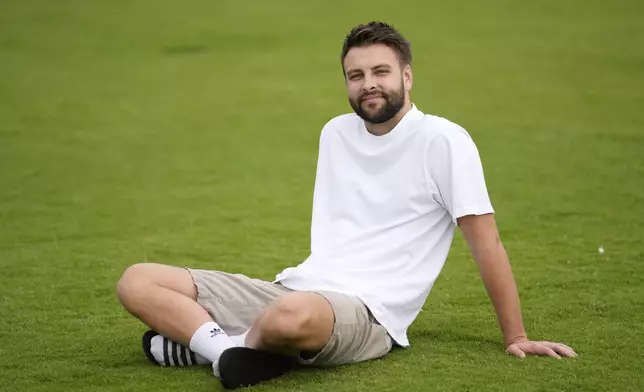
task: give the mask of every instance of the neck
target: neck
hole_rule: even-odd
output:
[[[370,123],[365,121],[365,125],[369,133],[377,136],[381,136],[386,134],[390,132],[412,108],[410,100],[406,99],[404,105],[398,113],[394,117],[387,121],[383,123],[376,124]]]

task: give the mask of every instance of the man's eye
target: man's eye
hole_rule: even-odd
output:
[[[388,74],[388,70],[377,70],[376,73],[378,75],[383,75]]]
[[[352,74],[354,75],[350,75],[349,78],[351,80],[357,80],[361,77],[360,76],[359,74]]]

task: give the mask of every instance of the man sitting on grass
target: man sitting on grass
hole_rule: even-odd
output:
[[[395,345],[408,348],[407,330],[419,313],[446,260],[456,226],[460,228],[470,248],[495,309],[508,353],[523,358],[527,354],[568,357],[577,355],[566,344],[529,341],[523,326],[518,295],[508,259],[498,234],[477,148],[466,131],[448,120],[421,112],[411,101],[412,57],[409,43],[395,29],[384,23],[373,22],[353,28],[344,41],[341,58],[349,101],[355,113],[342,115],[328,121],[321,133],[313,203],[310,256],[297,267],[284,269],[272,282],[216,271],[198,270],[155,264],[136,264],[127,269],[118,284],[118,296],[125,308],[151,328],[143,337],[144,350],[152,362],[167,366],[209,364],[227,389],[250,385],[285,374],[296,364],[331,366],[384,357]]]

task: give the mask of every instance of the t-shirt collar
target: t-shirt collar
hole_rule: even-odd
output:
[[[398,134],[403,134],[409,132],[414,121],[416,119],[422,116],[422,113],[417,109],[416,105],[412,103],[411,108],[391,131],[383,135],[377,136],[370,133],[366,128],[363,120],[362,125],[363,131],[369,139],[381,141],[383,142],[391,139],[397,137]]]

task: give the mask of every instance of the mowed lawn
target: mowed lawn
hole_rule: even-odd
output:
[[[339,60],[342,39],[352,25],[378,18],[394,23],[412,42],[414,53],[414,101],[421,110],[451,119],[467,129],[479,146],[501,234],[511,259],[521,295],[525,325],[531,338],[564,341],[581,354],[574,360],[506,357],[495,316],[463,239],[458,234],[446,266],[410,333],[411,349],[397,350],[382,360],[328,370],[306,370],[254,388],[259,391],[644,391],[644,4],[640,1],[405,1],[166,1],[136,0],[60,1],[4,0],[0,10],[0,391],[218,391],[221,387],[208,368],[164,369],[150,365],[139,347],[144,326],[121,309],[113,291],[126,266],[143,260],[243,273],[266,279],[307,257],[312,190],[320,129],[329,118],[348,111]]]

